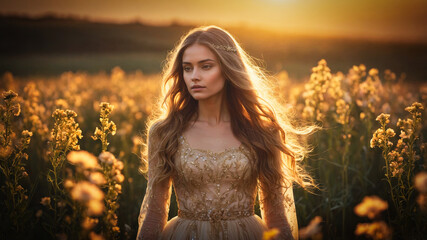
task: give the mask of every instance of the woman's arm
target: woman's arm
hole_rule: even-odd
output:
[[[292,182],[285,179],[281,179],[282,183],[281,186],[276,185],[274,186],[266,186],[265,180],[260,175],[259,184],[260,182],[259,193],[259,198],[261,214],[269,229],[274,228],[278,228],[280,232],[278,239],[298,239],[298,226],[295,206],[293,192]],[[283,156],[278,149],[275,149],[274,155],[277,161],[272,163],[271,167],[278,169],[283,177],[287,177],[286,169],[283,165],[281,157]]]
[[[287,186],[274,189],[268,190],[271,197],[266,200],[264,196],[267,194],[261,189],[265,189],[262,184],[261,180],[261,185],[259,193],[260,201],[260,205],[261,215],[267,225],[269,229],[274,228],[278,228],[280,232],[278,239],[298,239],[298,226],[293,193],[293,189],[291,183]]]
[[[158,177],[157,160],[152,158],[152,146],[149,136],[148,145],[148,179],[146,192],[141,207],[140,214],[138,220],[139,227],[138,230],[137,239],[152,240],[157,240],[167,221],[170,203],[171,189],[171,179],[169,178],[157,183],[154,183],[153,179]]]
[[[298,239],[298,226],[293,193],[293,189],[291,183],[287,186],[269,190],[271,197],[267,199],[264,198],[265,194],[262,189],[266,189],[261,185],[259,193],[260,199],[260,205],[261,215],[267,225],[269,229],[274,228],[278,228],[280,232],[278,239]]]

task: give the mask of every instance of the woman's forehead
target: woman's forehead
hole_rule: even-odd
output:
[[[215,55],[207,46],[199,44],[194,44],[188,47],[187,47],[183,54],[183,63],[197,63],[204,60],[209,59],[215,61],[217,61],[217,57]]]

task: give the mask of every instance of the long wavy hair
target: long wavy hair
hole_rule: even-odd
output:
[[[312,125],[303,127],[291,124],[288,112],[275,96],[274,87],[264,70],[243,50],[231,34],[217,26],[207,26],[193,29],[188,32],[168,55],[166,63],[163,70],[161,94],[154,111],[147,121],[147,139],[148,145],[143,152],[142,158],[143,162],[142,172],[148,172],[148,157],[156,160],[156,164],[149,166],[158,168],[158,172],[152,181],[160,181],[173,175],[176,170],[174,162],[174,156],[178,148],[178,138],[189,125],[192,118],[197,118],[198,101],[193,98],[188,91],[183,78],[182,60],[184,51],[193,44],[200,44],[206,46],[217,56],[222,73],[225,79],[225,102],[230,115],[231,127],[234,136],[252,152],[252,163],[262,186],[271,189],[290,183],[295,182],[304,188],[315,186],[313,179],[308,175],[300,165],[300,161],[304,159],[309,150],[305,144],[304,137],[314,131],[317,127]],[[216,46],[230,47],[238,51],[227,51]]]

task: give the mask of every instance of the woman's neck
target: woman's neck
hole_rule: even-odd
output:
[[[230,118],[229,113],[226,104],[225,99],[221,94],[220,96],[207,99],[203,100],[199,100],[198,105],[198,117],[197,122],[204,122],[211,126],[215,126],[220,125],[223,123],[230,123]]]

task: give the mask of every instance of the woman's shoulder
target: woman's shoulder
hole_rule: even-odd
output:
[[[151,124],[147,126],[148,128],[148,136],[152,136],[152,135],[157,133],[164,120],[163,119],[159,119],[155,121],[151,123],[149,123]]]

